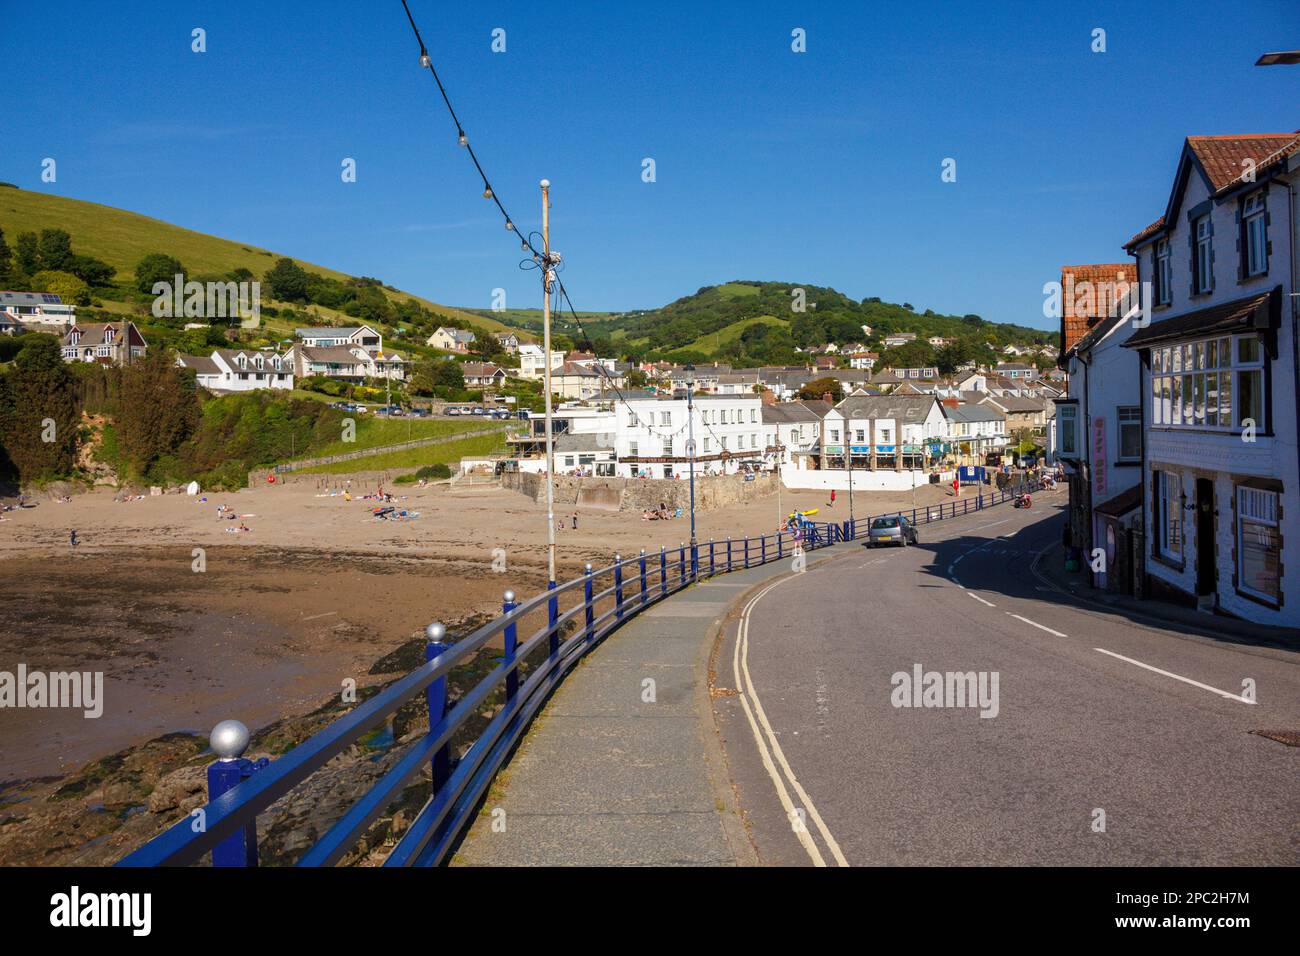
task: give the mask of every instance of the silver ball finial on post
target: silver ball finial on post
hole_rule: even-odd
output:
[[[433,643],[442,643],[446,634],[446,627],[440,622],[435,621],[426,627],[425,632],[428,642]]]
[[[584,567],[585,573],[591,573],[593,569],[592,563],[587,562]]]
[[[515,592],[511,589],[504,590],[503,598],[504,602],[512,604],[515,603]]]
[[[219,722],[212,730],[209,738],[211,748],[221,761],[232,761],[240,757],[249,746],[250,736],[248,728],[238,720],[229,719]]]

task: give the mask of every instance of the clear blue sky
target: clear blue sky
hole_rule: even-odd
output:
[[[1288,1],[1211,4],[943,4],[594,2],[538,4],[410,1],[426,42],[498,192],[522,227],[540,225],[538,179],[553,181],[553,243],[567,258],[565,279],[579,309],[653,308],[709,284],[740,278],[800,281],[942,311],[1043,326],[1041,288],[1066,263],[1122,260],[1121,242],[1161,213],[1182,139],[1189,134],[1290,131],[1300,127],[1300,67],[1255,68],[1260,52],[1300,46],[1300,4]],[[117,206],[387,282],[447,304],[488,307],[493,287],[504,287],[511,307],[539,306],[535,274],[518,271],[519,254],[487,201],[428,75],[398,1],[26,4],[0,0],[0,25],[11,55],[0,92],[0,180]],[[58,183],[40,183],[40,161],[58,159]],[[339,180],[343,157],[357,159],[358,183]],[[193,27],[207,29],[207,53],[190,52]],[[790,51],[794,27],[806,28],[808,53]],[[957,159],[957,183],[940,182],[941,162]],[[641,182],[642,158],[656,159],[657,183]],[[495,27],[507,30],[507,53],[489,50]],[[1095,27],[1106,29],[1107,53],[1089,51]]]

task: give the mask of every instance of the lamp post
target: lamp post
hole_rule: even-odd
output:
[[[695,368],[689,362],[684,368],[686,378],[688,409],[688,436],[687,447],[689,463],[690,519],[690,546],[693,577],[698,573],[697,556],[697,543],[695,513],[695,491],[694,487],[695,467],[695,444],[693,426],[693,389],[695,382]]]

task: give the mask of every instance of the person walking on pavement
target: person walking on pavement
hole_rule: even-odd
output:
[[[835,502],[836,496],[836,490],[831,488],[830,495],[830,506],[833,507]]]

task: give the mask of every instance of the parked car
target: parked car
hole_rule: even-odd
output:
[[[900,515],[878,517],[873,519],[869,528],[868,543],[869,547],[875,547],[881,544],[897,544],[901,546],[914,545],[918,543],[917,530],[908,519]]]
[[[480,406],[476,406],[471,409],[471,415],[481,416],[486,413],[484,408]]]
[[[452,406],[444,407],[443,414],[447,416],[458,416],[462,415],[462,410],[458,407]]]

